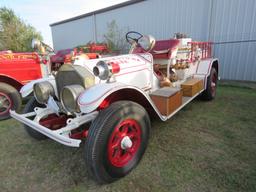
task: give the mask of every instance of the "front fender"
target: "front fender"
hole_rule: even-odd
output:
[[[137,87],[128,85],[122,83],[116,82],[112,83],[106,83],[98,84],[86,90],[82,93],[80,95],[78,98],[78,104],[82,113],[90,113],[97,109],[104,100],[105,99],[110,95],[115,92],[121,91],[121,90],[125,89],[129,89],[133,90],[139,94],[141,94],[148,102],[157,114],[162,120],[166,120],[166,117],[162,116],[159,111],[150,98],[149,95],[142,90]]]
[[[127,86],[127,85],[117,82],[113,82],[115,83],[106,83],[96,84],[95,86],[91,87],[83,92],[79,97],[78,100],[78,104],[80,108],[81,112],[85,113],[89,113],[93,111],[102,103],[104,99],[110,95],[112,93]]]
[[[23,86],[20,91],[22,97],[24,98],[28,96],[29,94],[33,92],[33,88],[34,84],[39,82],[48,81],[53,85],[55,90],[56,90],[55,87],[56,87],[55,78],[54,76],[50,76],[46,78],[43,78],[35,80],[32,81]]]

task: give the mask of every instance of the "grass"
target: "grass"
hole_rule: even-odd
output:
[[[252,89],[223,85],[218,88],[217,98],[212,102],[202,102],[196,99],[167,122],[153,120],[149,145],[142,161],[128,176],[114,183],[107,185],[98,185],[88,177],[84,160],[84,148],[69,148],[50,140],[39,142],[29,137],[22,128],[21,124],[14,120],[0,121],[0,189],[5,192],[12,191],[53,191],[57,192],[100,191],[164,191],[187,192],[203,192],[210,191],[215,192],[238,191],[256,191],[256,90]]]

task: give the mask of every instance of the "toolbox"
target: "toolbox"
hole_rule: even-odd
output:
[[[151,93],[150,96],[152,100],[162,115],[168,116],[182,105],[182,97],[181,90],[178,88],[163,87]]]
[[[184,96],[191,97],[198,93],[199,92],[203,89],[203,81],[202,79],[194,78],[192,79],[190,79],[181,84],[182,91],[182,95]]]

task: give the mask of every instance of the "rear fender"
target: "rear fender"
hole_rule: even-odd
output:
[[[199,62],[195,76],[196,77],[203,78],[204,80],[204,86],[206,90],[207,82],[207,78],[209,77],[211,70],[212,67],[214,67],[217,71],[219,74],[219,63],[218,59],[214,58],[215,59],[211,59],[203,60]]]
[[[20,91],[22,97],[24,98],[26,97],[33,92],[33,87],[35,83],[46,81],[50,82],[54,88],[56,97],[59,94],[56,94],[57,90],[56,88],[56,84],[54,76],[50,76],[46,78],[43,78],[35,80],[32,81],[23,86]]]

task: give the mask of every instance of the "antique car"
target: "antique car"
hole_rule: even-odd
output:
[[[98,53],[102,55],[106,54],[111,52],[107,44],[105,43],[100,43],[90,42],[85,45],[80,46],[76,47],[79,51],[86,53]]]
[[[64,65],[66,55],[71,54],[71,52],[74,50],[72,49],[65,49],[57,51],[57,53],[51,56],[50,59],[52,65],[55,70],[59,68],[63,63]]]
[[[156,41],[152,36],[131,31],[126,34],[126,40],[132,45],[129,54],[112,57],[105,57],[89,60],[83,57],[79,57],[75,60],[73,65],[62,65],[56,75],[30,82],[21,89],[21,94],[24,98],[34,91],[34,95],[25,107],[23,115],[11,110],[11,116],[24,124],[25,129],[30,136],[38,140],[49,138],[67,146],[79,147],[83,140],[85,143],[85,158],[89,173],[98,183],[110,183],[126,175],[139,163],[147,147],[151,125],[150,118],[156,116],[164,121],[170,118],[196,97],[199,96],[206,100],[215,99],[219,68],[218,60],[212,57],[211,42],[195,42],[190,38],[176,37],[172,39]]]
[[[107,46],[106,44],[92,43],[88,43],[88,44],[84,46],[80,46],[75,48],[69,49],[65,49],[57,51],[57,53],[51,56],[50,59],[52,66],[52,70],[58,70],[60,66],[66,63],[70,63],[71,58],[76,56],[77,55],[85,53],[92,59],[100,57],[100,55],[109,53],[110,51]]]
[[[18,111],[20,109],[22,102],[19,92],[22,86],[33,80],[34,80],[46,77],[50,74],[50,67],[49,56],[52,52],[49,46],[33,39],[32,43],[34,47],[37,46],[40,48],[40,52],[26,52],[14,53],[10,50],[6,51],[1,51],[0,54],[0,120],[6,119],[10,117],[9,112],[10,109]]]

